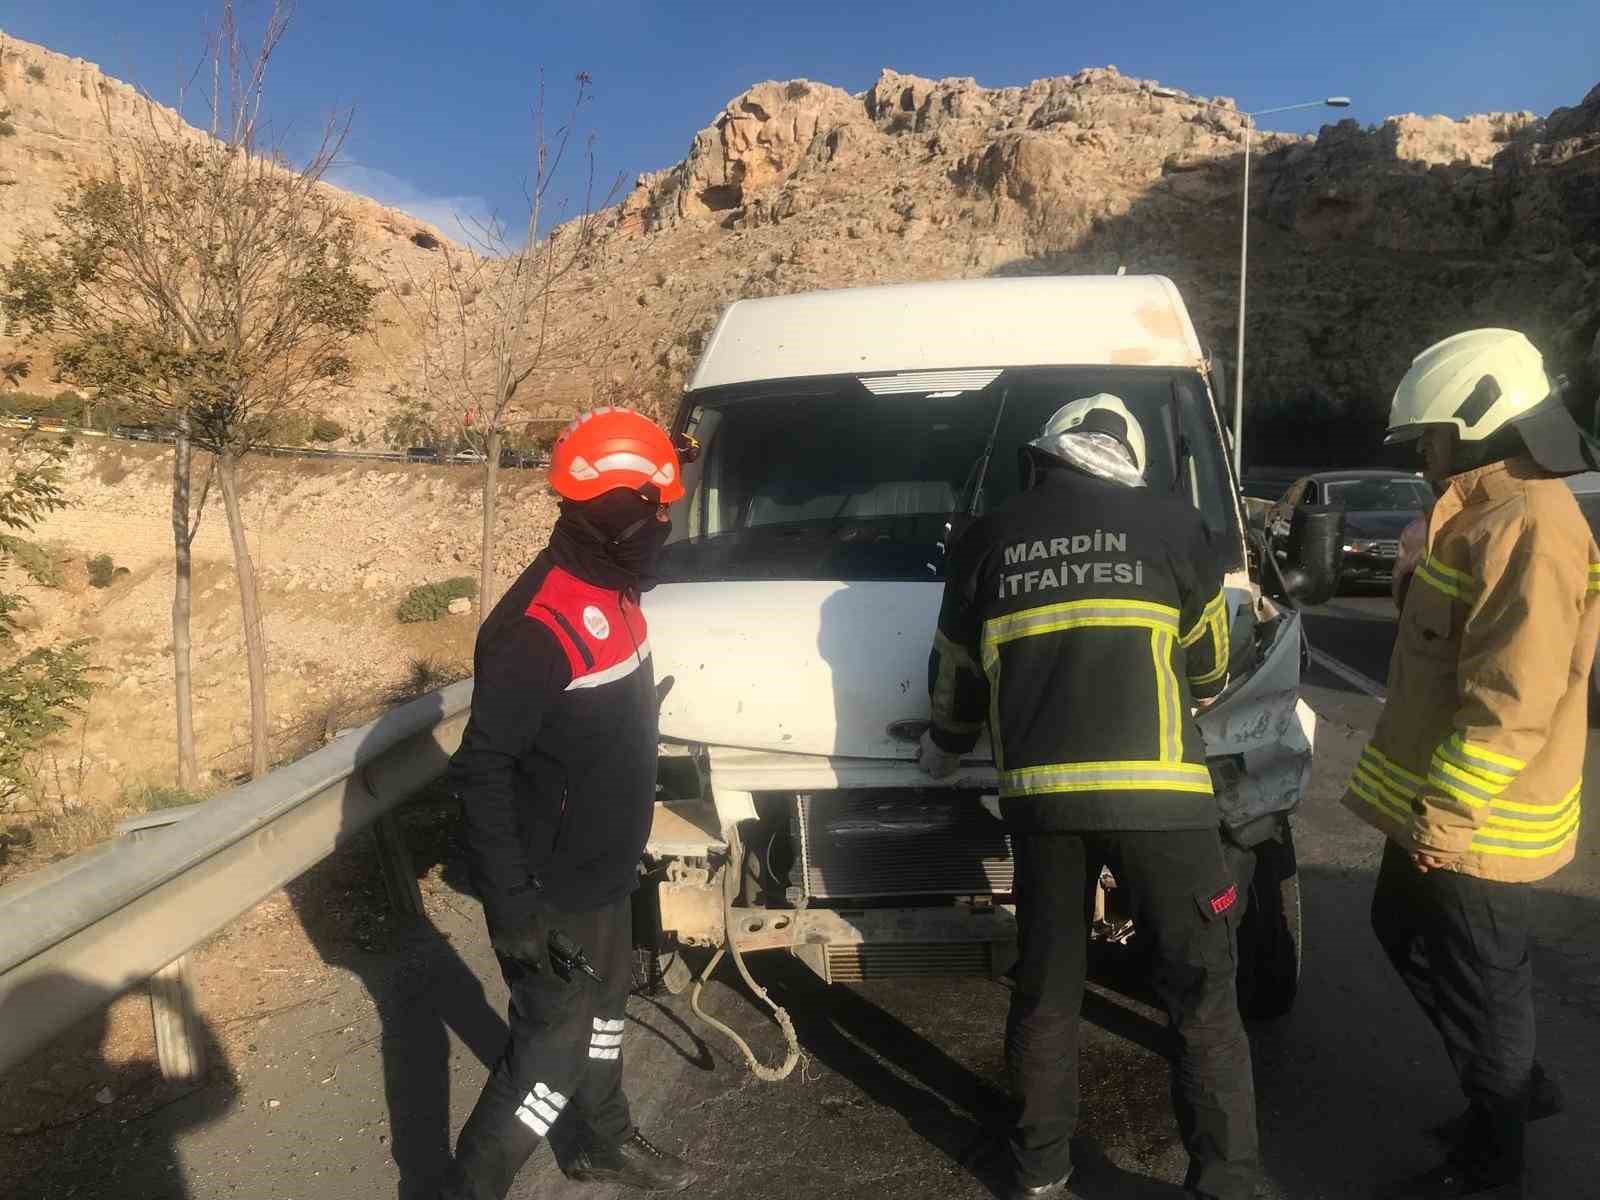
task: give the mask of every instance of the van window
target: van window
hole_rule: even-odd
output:
[[[1062,404],[1103,391],[1122,397],[1146,433],[1149,487],[1195,498],[1221,556],[1230,565],[1239,558],[1236,509],[1220,437],[1198,374],[1139,368],[1012,368],[979,389],[876,395],[855,377],[769,382],[691,394],[678,424],[701,443],[701,457],[684,471],[688,501],[673,508],[673,530],[661,566],[663,581],[766,579],[863,580],[941,579],[949,527],[1001,505],[1021,488],[1018,451]]]

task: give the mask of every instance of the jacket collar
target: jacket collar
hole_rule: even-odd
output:
[[[1454,498],[1457,507],[1506,497],[1522,491],[1528,481],[1554,478],[1529,456],[1520,455],[1513,458],[1504,460],[1452,476],[1444,499]]]

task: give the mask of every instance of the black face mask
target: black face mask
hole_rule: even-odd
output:
[[[626,536],[608,542],[605,547],[608,558],[620,569],[634,578],[637,591],[648,591],[658,582],[657,570],[660,554],[671,531],[671,526],[652,515],[646,524]]]
[[[562,519],[552,537],[552,543],[577,538],[584,558],[599,557],[616,574],[624,578],[625,585],[642,592],[654,586],[660,552],[670,533],[671,524],[660,519],[661,506],[659,501],[622,489],[617,489],[593,500],[579,503],[563,502]]]

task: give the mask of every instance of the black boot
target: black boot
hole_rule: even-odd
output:
[[[603,1149],[582,1147],[566,1173],[577,1181],[622,1185],[648,1191],[679,1192],[691,1186],[697,1179],[695,1172],[682,1160],[659,1149],[637,1131],[619,1146]]]
[[[1564,1095],[1558,1083],[1546,1073],[1541,1064],[1535,1063],[1531,1082],[1527,1121],[1531,1123],[1561,1114],[1565,1109]],[[1450,1147],[1460,1146],[1469,1136],[1474,1118],[1473,1111],[1470,1105],[1460,1113],[1428,1130],[1430,1136]]]

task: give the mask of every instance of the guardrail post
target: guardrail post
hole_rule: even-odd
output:
[[[198,1016],[190,976],[190,956],[185,954],[167,965],[149,979],[149,994],[154,1025],[158,1064],[164,1078],[172,1082],[198,1084],[205,1078],[207,1065],[203,1023]]]
[[[425,911],[412,859],[397,817],[393,812],[388,812],[374,821],[373,830],[386,891],[395,910],[403,915],[415,917],[425,916]]]

